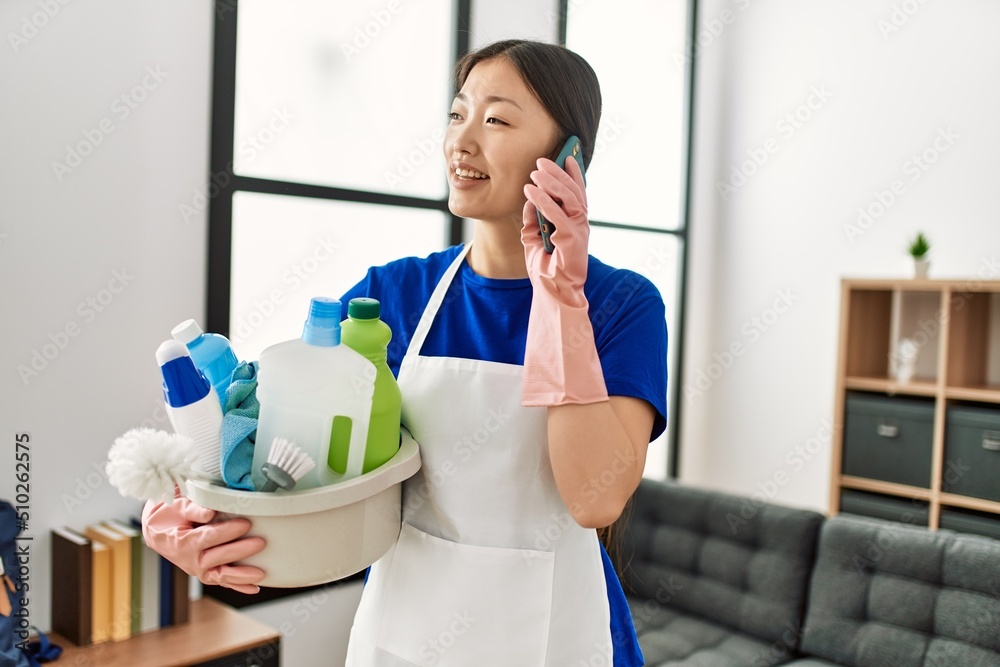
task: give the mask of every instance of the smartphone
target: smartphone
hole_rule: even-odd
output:
[[[567,140],[555,161],[558,166],[565,169],[565,159],[571,156],[575,158],[579,166],[586,185],[586,177],[583,160],[582,149],[582,145],[578,137],[574,135]],[[551,241],[550,237],[555,228],[552,222],[543,217],[541,211],[537,211],[537,215],[545,251],[550,254],[554,251],[554,246]]]

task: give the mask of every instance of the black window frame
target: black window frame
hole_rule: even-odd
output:
[[[230,319],[232,226],[233,195],[239,191],[436,210],[449,217],[446,245],[461,244],[463,236],[463,220],[448,210],[447,197],[435,199],[244,176],[234,173],[236,57],[238,0],[216,0],[213,60],[213,84],[211,122],[211,153],[210,157],[206,302],[206,330],[228,335]],[[667,379],[674,387],[668,408],[669,430],[667,477],[677,478],[680,462],[680,427],[683,416],[682,403],[684,367],[684,325],[686,315],[692,181],[691,176],[696,60],[693,48],[687,48],[686,96],[683,120],[683,168],[682,198],[679,225],[673,229],[591,220],[592,226],[670,235],[677,238],[680,248],[679,282],[675,318],[676,330],[669,332],[671,345],[677,361],[673,376]],[[468,52],[471,20],[471,0],[455,0],[453,44],[455,61]],[[687,0],[687,45],[693,45],[696,33],[698,0]],[[567,33],[568,0],[559,0],[558,44],[565,46]]]

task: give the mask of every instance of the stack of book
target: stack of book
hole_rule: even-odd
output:
[[[52,630],[78,646],[107,641],[119,641],[145,631],[188,622],[189,615],[189,577],[185,572],[145,546],[138,520],[133,519],[131,525],[113,519],[88,526],[82,532],[63,526],[52,530]]]

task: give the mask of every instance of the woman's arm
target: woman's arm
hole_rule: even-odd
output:
[[[640,482],[657,409],[641,398],[609,394],[589,312],[590,305],[585,293],[589,261],[588,249],[589,239],[585,185],[581,168],[574,160],[566,160],[565,171],[550,160],[539,159],[531,176],[532,183],[525,186],[526,203],[523,210],[521,238],[533,290],[525,349],[522,406],[546,406],[549,455],[557,488],[574,521],[586,528],[600,528],[615,522]],[[536,222],[538,210],[557,225],[552,237],[554,251],[547,254]]]
[[[611,524],[617,519],[641,480],[649,440],[656,412],[653,406],[643,399],[625,396],[611,396],[608,401],[585,404],[566,404],[548,408],[548,433],[549,455],[559,493],[575,521],[584,528],[600,528]]]

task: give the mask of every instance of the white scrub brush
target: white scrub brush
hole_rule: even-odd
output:
[[[273,492],[279,487],[287,491],[292,490],[299,479],[314,468],[315,464],[311,457],[289,440],[279,437],[274,437],[266,463],[262,464],[261,471],[268,480],[260,490],[262,492]]]
[[[187,479],[202,479],[206,476],[194,471],[193,467],[198,457],[190,437],[147,428],[130,429],[116,440],[109,450],[106,468],[109,481],[122,495],[143,500],[164,501],[169,504],[174,500],[175,485],[182,486]]]

